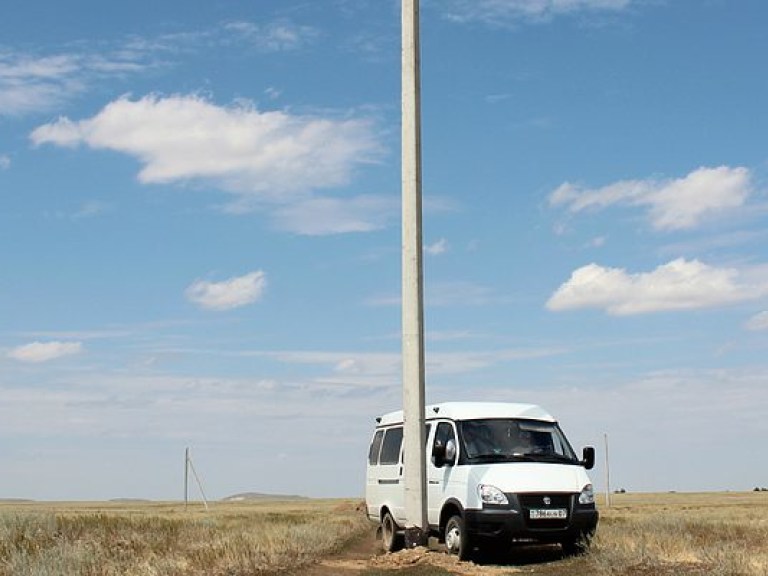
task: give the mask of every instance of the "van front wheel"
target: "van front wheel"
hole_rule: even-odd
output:
[[[464,522],[462,517],[458,515],[454,515],[449,519],[445,529],[445,543],[448,553],[456,555],[463,561],[470,558],[472,547],[469,536],[466,532]]]
[[[397,526],[390,512],[388,510],[384,515],[381,522],[381,530],[384,550],[388,552],[395,552],[403,548],[404,542],[403,534],[398,533]]]

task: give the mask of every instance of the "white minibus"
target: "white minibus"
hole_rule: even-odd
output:
[[[586,471],[594,466],[595,451],[592,447],[583,448],[582,458],[578,458],[555,419],[539,406],[528,404],[473,402],[449,402],[426,407],[428,533],[444,543],[447,550],[463,559],[469,559],[477,548],[499,548],[522,542],[558,542],[568,555],[586,550],[596,529],[598,518],[592,485]],[[394,551],[403,546],[406,523],[403,452],[403,411],[396,411],[378,418],[369,451],[366,478],[366,502],[368,518],[379,524],[385,550]]]

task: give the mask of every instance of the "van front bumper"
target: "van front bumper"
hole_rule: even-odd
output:
[[[600,515],[594,505],[578,505],[578,496],[568,496],[562,503],[567,512],[567,517],[562,519],[531,519],[532,505],[523,498],[519,498],[515,495],[507,494],[510,504],[506,506],[486,506],[480,510],[465,510],[465,531],[482,539],[499,539],[515,541],[559,542],[577,539],[585,535],[589,536],[595,532]]]

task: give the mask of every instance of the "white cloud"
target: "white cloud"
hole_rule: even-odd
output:
[[[89,85],[98,79],[119,77],[144,70],[152,65],[147,59],[147,55],[136,51],[116,51],[107,54],[71,53],[54,54],[39,56],[12,52],[0,53],[0,116],[11,116],[55,109],[75,96],[85,91]]]
[[[763,311],[749,319],[745,326],[749,330],[757,331],[768,330],[768,311]]]
[[[351,198],[314,198],[278,208],[272,214],[273,222],[278,229],[313,236],[357,232],[366,232],[384,228],[390,220],[398,215],[399,205],[397,197],[364,195]]]
[[[239,277],[233,277],[218,283],[200,280],[196,281],[186,289],[186,295],[189,300],[206,309],[221,311],[241,307],[259,300],[262,296],[266,288],[266,276],[264,272],[259,270]]]
[[[676,310],[687,310],[725,306],[739,302],[757,299],[768,294],[768,276],[762,268],[744,269],[712,267],[697,260],[676,259],[647,273],[628,274],[624,269],[603,267],[593,263],[575,270],[568,281],[561,285],[547,303],[547,308],[556,311],[585,308],[598,308],[614,315],[627,315]]]
[[[448,243],[446,239],[443,238],[430,245],[424,246],[424,250],[427,254],[432,255],[439,255],[445,253],[448,249]]]
[[[682,178],[671,180],[657,180],[653,179],[620,181],[597,189],[586,188],[566,182],[550,194],[549,201],[551,206],[564,206],[571,212],[603,209],[613,205],[643,206],[648,208],[652,226],[661,231],[693,229],[708,217],[721,216],[725,211],[743,206],[753,191],[750,171],[742,167],[733,168],[721,166],[716,168],[701,167]]]
[[[349,182],[353,171],[358,165],[373,162],[381,151],[370,121],[358,119],[338,119],[295,115],[280,111],[263,112],[243,103],[228,107],[218,106],[196,95],[163,97],[150,95],[138,100],[121,98],[109,104],[94,117],[79,121],[61,118],[55,122],[41,126],[32,132],[31,139],[37,145],[74,146],[84,144],[92,148],[114,150],[137,158],[144,165],[138,176],[142,183],[182,183],[192,180],[211,182],[222,189],[253,202],[284,202],[305,198],[312,190],[341,186]]]
[[[63,342],[59,341],[41,342],[37,341],[14,348],[7,354],[11,358],[22,362],[31,363],[42,363],[57,359],[62,357],[81,353],[83,349],[81,342]]]
[[[319,35],[316,29],[284,21],[259,24],[247,22],[218,23],[205,30],[176,33],[144,38],[134,36],[92,46],[83,46],[81,51],[69,50],[40,55],[9,51],[0,51],[0,116],[10,116],[54,110],[84,92],[96,82],[106,79],[119,79],[154,68],[173,65],[164,59],[182,52],[199,52],[212,46],[233,48],[241,51],[244,44],[262,52],[273,52],[299,49],[307,45]]]
[[[496,26],[509,25],[519,21],[547,21],[557,16],[583,12],[618,11],[629,7],[631,0],[451,0],[440,4],[444,11],[447,18],[459,22],[480,22]]]
[[[274,22],[263,25],[245,21],[226,23],[223,27],[223,32],[231,39],[233,35],[239,40],[254,46],[258,50],[264,52],[275,52],[299,49],[314,40],[319,35],[317,30],[311,27],[298,25],[287,21]]]
[[[0,155],[0,170],[6,170],[10,168],[11,164],[11,160],[9,156],[5,155]]]

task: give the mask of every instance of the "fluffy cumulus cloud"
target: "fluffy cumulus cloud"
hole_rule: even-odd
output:
[[[81,353],[83,349],[82,343],[78,342],[63,342],[59,341],[39,342],[38,341],[20,346],[13,349],[8,353],[9,357],[21,362],[32,363],[43,363],[63,357]]]
[[[599,188],[587,188],[566,182],[551,193],[549,199],[550,205],[566,207],[570,212],[579,212],[587,210],[599,210],[616,205],[638,206],[647,208],[652,226],[656,229],[665,231],[693,229],[708,217],[720,215],[725,211],[735,209],[744,205],[753,191],[750,171],[742,167],[721,166],[714,168],[702,167],[679,179],[658,180],[654,179],[621,181]]]
[[[263,271],[258,270],[239,277],[233,277],[220,282],[213,282],[202,280],[197,280],[187,288],[186,293],[187,298],[204,309],[219,311],[228,310],[244,306],[253,303],[261,298],[266,288],[266,275]]]
[[[260,111],[245,101],[231,106],[219,106],[204,98],[193,95],[160,96],[150,95],[137,100],[124,97],[109,104],[92,118],[76,121],[66,118],[39,127],[31,133],[32,143],[72,147],[80,145],[120,152],[136,158],[143,166],[138,175],[140,182],[156,184],[181,184],[193,181],[204,182],[230,194],[229,211],[242,212],[257,208],[270,213],[278,228],[309,234],[326,234],[379,229],[392,210],[381,210],[388,201],[384,196],[361,196],[343,201],[318,196],[319,190],[339,188],[348,184],[357,168],[377,161],[382,151],[372,122],[366,119],[305,116],[282,111]]]
[[[615,12],[629,7],[632,0],[449,0],[442,5],[448,18],[458,22],[481,22],[494,25],[507,25],[519,21],[545,21],[557,16],[585,12],[589,13],[610,11]]]
[[[598,308],[614,315],[628,315],[654,312],[718,307],[755,299],[768,295],[768,277],[762,269],[741,270],[734,268],[721,268],[710,266],[697,260],[677,259],[646,273],[629,273],[624,269],[604,267],[593,263],[575,270],[568,281],[561,285],[547,302],[547,308],[554,311],[588,308]]]
[[[113,150],[135,157],[144,165],[138,179],[144,183],[171,183],[197,179],[214,182],[229,192],[277,201],[288,195],[347,184],[356,165],[373,161],[379,147],[369,121],[357,119],[337,119],[295,115],[280,111],[260,111],[246,103],[224,108],[195,95],[162,97],[152,95],[136,100],[121,98],[109,104],[94,117],[79,121],[62,118],[34,130],[30,137],[34,143],[73,146],[84,144],[93,148]]]

